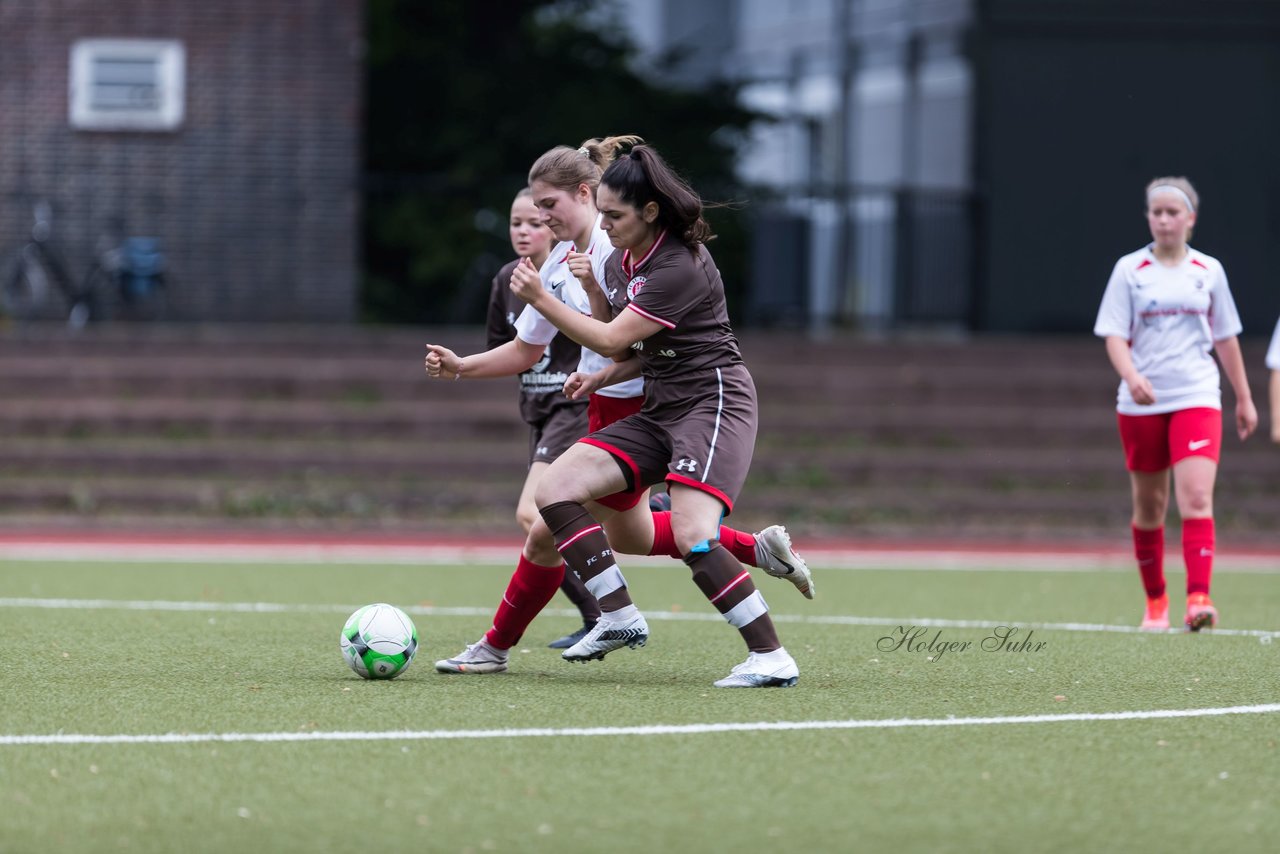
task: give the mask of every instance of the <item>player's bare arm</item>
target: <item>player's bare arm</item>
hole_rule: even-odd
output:
[[[1107,353],[1113,367],[1128,386],[1134,401],[1141,405],[1149,405],[1156,402],[1153,388],[1149,380],[1137,371],[1133,363],[1128,340],[1119,336],[1108,336],[1105,340]]]
[[[1242,354],[1237,336],[1216,340],[1214,346],[1223,370],[1232,386],[1236,399],[1236,406],[1235,410],[1237,434],[1242,441],[1253,433],[1257,426],[1258,418],[1256,407],[1253,401]]]
[[[577,343],[607,357],[625,355],[632,344],[656,334],[662,327],[657,322],[649,320],[632,311],[624,311],[611,321],[606,323],[580,313],[561,302],[542,288],[539,278],[536,286],[525,277],[519,275],[520,265],[512,275],[511,290],[515,295],[533,307],[562,332]]]
[[[443,379],[459,379],[463,377],[475,379],[515,376],[531,368],[542,356],[546,346],[532,344],[517,338],[496,348],[476,354],[460,357],[453,351],[441,345],[428,344],[424,362],[427,375],[432,378]]]

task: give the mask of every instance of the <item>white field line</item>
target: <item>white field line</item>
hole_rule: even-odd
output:
[[[87,610],[104,610],[279,614],[284,613],[315,614],[325,613],[350,615],[359,605],[292,604],[259,602],[233,602],[0,597],[0,608]],[[1100,633],[1149,634],[1134,626],[1085,623],[1059,623],[1000,620],[947,619],[924,617],[871,617],[836,615],[803,615],[771,613],[775,622],[798,624],[861,626],[868,627],[905,627],[968,629],[991,629],[1003,626],[1034,630]],[[493,608],[420,606],[403,605],[402,609],[411,614],[438,617],[493,617]],[[684,621],[721,622],[724,617],[712,612],[644,611],[646,618],[655,621]],[[1220,628],[1201,633],[1209,636],[1255,637],[1267,644],[1280,637],[1280,630],[1265,630]],[[558,617],[581,617],[576,609],[545,609],[542,614]],[[1181,629],[1171,629],[1166,633],[1181,634]]]
[[[64,542],[35,540],[0,542],[0,561],[183,563],[363,564],[439,566],[459,564],[513,566],[520,545],[410,545],[202,542],[194,543]],[[1116,571],[1133,569],[1132,557],[1118,551],[1024,551],[927,549],[880,549],[818,548],[801,550],[812,567],[823,569],[906,569],[980,571]],[[1280,555],[1256,554],[1232,554],[1225,552],[1215,558],[1215,570],[1226,572],[1280,573]],[[674,562],[668,557],[624,556],[624,565],[669,566]]]
[[[991,717],[914,719],[910,718],[821,721],[792,721],[631,726],[625,727],[495,729],[491,730],[351,731],[270,732],[258,733],[187,733],[99,735],[89,734],[0,735],[0,746],[152,744],[171,744],[257,742],[412,741],[617,736],[693,735],[738,732],[920,728],[1144,720],[1280,713],[1280,704],[1257,705],[1209,708]]]

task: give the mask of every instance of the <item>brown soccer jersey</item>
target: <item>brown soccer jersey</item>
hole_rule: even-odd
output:
[[[606,290],[616,310],[632,310],[662,326],[657,332],[635,345],[646,381],[646,400],[642,412],[593,434],[587,441],[618,456],[640,483],[651,484],[665,480],[683,483],[718,496],[730,511],[749,471],[758,418],[755,387],[743,361],[736,337],[729,323],[722,280],[709,252],[701,244],[693,249],[668,236],[633,264],[628,254],[615,252],[606,270]]]

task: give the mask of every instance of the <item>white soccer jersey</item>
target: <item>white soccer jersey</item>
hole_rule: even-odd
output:
[[[1266,365],[1269,369],[1276,370],[1280,370],[1280,322],[1278,322],[1269,346],[1266,357]]]
[[[590,301],[577,278],[570,272],[566,263],[569,251],[576,251],[573,241],[563,241],[554,246],[539,272],[544,287],[571,308],[585,315],[592,315]],[[526,307],[515,323],[518,338],[528,343],[547,345],[560,331],[532,306]],[[601,218],[598,216],[587,251],[591,257],[593,272],[601,287],[605,286],[605,263],[614,250],[608,236],[600,227]],[[644,392],[644,378],[639,377],[600,389],[596,393],[606,397],[619,398],[640,397]],[[583,346],[578,369],[584,373],[594,373],[611,364],[612,360]],[[611,318],[602,318],[606,323]]]
[[[1216,341],[1241,334],[1242,326],[1221,264],[1216,259],[1188,247],[1187,256],[1174,268],[1159,263],[1149,246],[1121,258],[1116,264],[1103,297],[1093,333],[1099,337],[1119,336],[1129,340],[1134,367],[1151,382],[1157,402],[1145,407],[1134,402],[1126,382],[1120,382],[1117,400],[1118,413],[1134,415],[1166,413],[1194,407],[1222,408],[1218,366],[1210,353]]]

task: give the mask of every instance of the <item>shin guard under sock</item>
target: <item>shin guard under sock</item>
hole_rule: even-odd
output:
[[[627,591],[625,579],[616,565],[612,550],[600,524],[578,502],[562,501],[539,509],[555,540],[557,548],[570,571],[576,571],[590,593],[594,596],[603,612],[611,612],[632,603]]]
[[[781,645],[762,595],[756,590],[749,572],[717,541],[704,541],[683,558],[693,571],[693,581],[728,622],[739,630],[749,649],[755,652],[768,652],[778,649]]]

